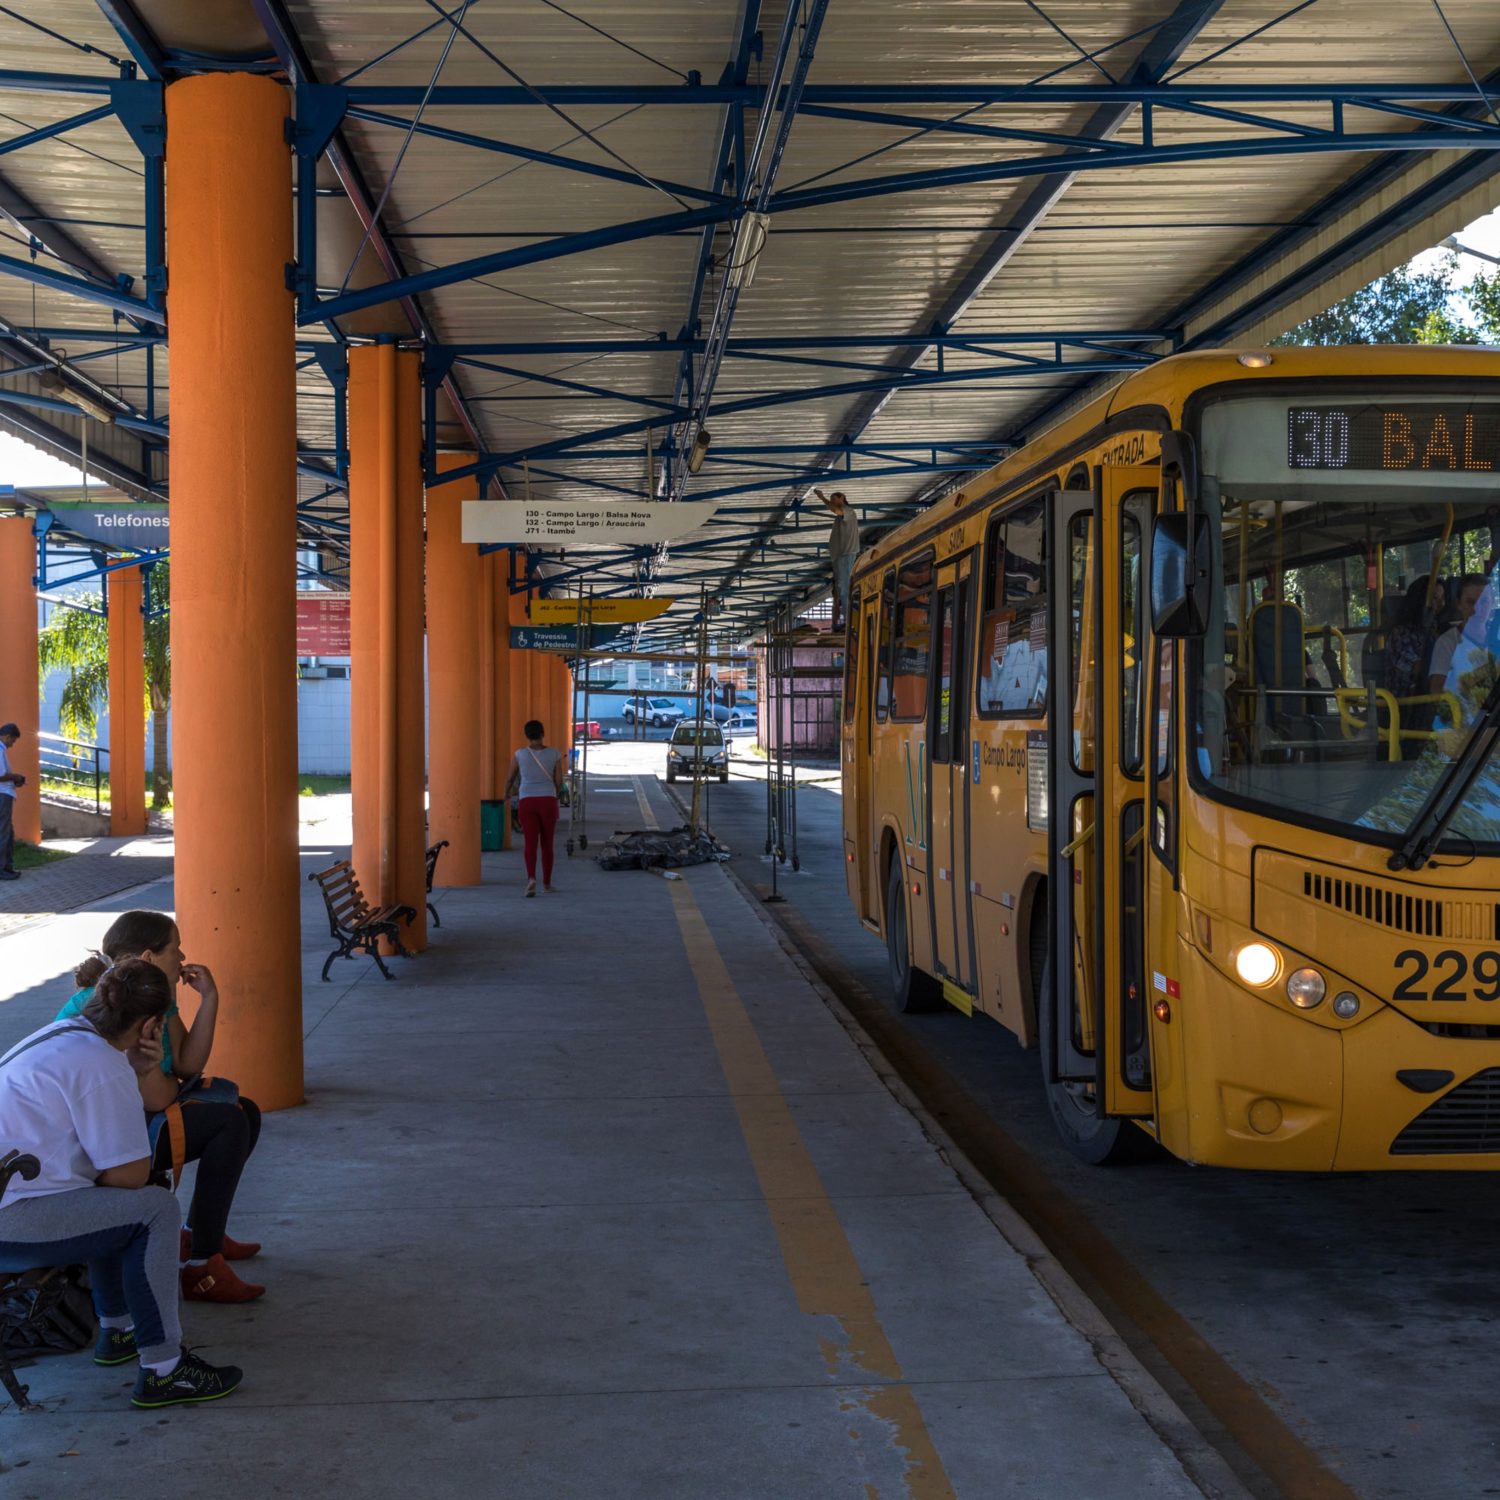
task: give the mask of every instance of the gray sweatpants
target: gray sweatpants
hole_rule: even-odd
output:
[[[182,1344],[178,1305],[180,1208],[173,1194],[160,1186],[137,1189],[94,1187],[12,1201],[0,1208],[0,1271],[18,1271],[45,1266],[88,1263],[96,1310],[101,1318],[129,1315],[134,1323],[138,1355],[143,1364],[162,1364],[178,1355]]]

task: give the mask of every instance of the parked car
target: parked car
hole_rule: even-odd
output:
[[[728,715],[723,724],[726,735],[757,734],[757,713],[753,707],[738,706],[728,711]]]
[[[684,715],[671,698],[637,694],[627,700],[621,711],[622,716],[627,722],[634,723],[639,716],[640,722],[649,722],[652,726],[660,727],[677,723]]]
[[[680,722],[675,726],[668,746],[666,776],[668,783],[676,781],[678,774],[693,775],[697,766],[701,766],[704,774],[716,774],[721,783],[729,781],[729,746],[720,725],[705,721]]]

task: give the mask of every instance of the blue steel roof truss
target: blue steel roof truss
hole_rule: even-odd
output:
[[[1500,133],[1490,77],[1477,107],[1472,86],[1413,82],[1203,85],[1174,67],[1224,0],[1183,0],[1163,20],[1092,53],[1052,23],[1080,57],[1033,84],[816,84],[808,76],[826,0],[791,0],[769,84],[749,81],[759,49],[760,0],[742,0],[730,58],[716,83],[689,72],[676,84],[432,84],[426,88],[357,82],[378,57],[331,84],[317,82],[280,0],[254,0],[278,60],[297,84],[289,139],[297,158],[298,261],[292,271],[299,323],[335,336],[298,345],[328,381],[335,421],[334,445],[300,451],[299,470],[325,486],[298,506],[304,537],[341,548],[348,528],[327,510],[347,480],[346,349],[336,318],[400,300],[424,346],[427,476],[436,474],[439,390],[484,412],[527,398],[505,391],[463,396],[452,382],[462,368],[578,400],[595,425],[559,438],[479,451],[476,462],[444,477],[527,475],[540,488],[563,484],[607,495],[644,496],[642,447],[658,428],[666,498],[721,504],[701,536],[670,548],[607,548],[554,573],[548,587],[595,576],[602,590],[723,582],[765,568],[786,578],[772,587],[795,593],[798,574],[770,564],[769,551],[791,557],[821,546],[821,529],[767,539],[766,528],[796,514],[811,485],[908,474],[926,483],[906,507],[880,512],[887,525],[958,476],[986,466],[1023,435],[985,443],[864,443],[862,433],[890,396],[906,391],[1037,376],[1068,389],[1148,363],[1216,288],[1197,294],[1165,328],[958,333],[954,327],[980,291],[1080,173],[1196,162],[1347,153],[1378,155],[1343,191],[1353,195],[1418,152],[1461,152],[1468,181],[1490,172]],[[527,162],[552,171],[638,185],[642,174],[433,120],[446,107],[535,108],[540,104],[717,107],[723,111],[706,185],[645,178],[684,203],[679,211],[595,226],[409,273],[386,250],[387,282],[330,294],[316,286],[317,165],[326,153],[353,159],[338,133],[346,120]],[[896,335],[747,339],[732,334],[735,294],[726,276],[706,332],[704,299],[726,231],[738,244],[748,213],[789,217],[819,206],[1035,177],[1033,194],[954,288],[931,329]],[[111,309],[116,330],[30,329],[39,349],[63,334],[91,344],[71,365],[164,342],[163,78],[218,63],[162,50],[127,0],[99,0],[132,59],[115,59],[119,77],[0,70],[0,91],[33,90],[105,101],[0,143],[5,156],[117,115],[143,157],[145,264],[133,275],[66,258],[67,268],[0,254],[0,273]],[[443,287],[626,243],[688,233],[699,241],[683,322],[675,336],[438,344],[418,302]],[[891,149],[891,129],[995,142],[994,158],[916,171],[820,174],[822,179],[778,190],[775,167],[798,115],[870,126],[882,144],[845,165],[853,168]],[[691,433],[713,417],[832,399],[853,403],[839,440],[817,444],[725,444],[710,452],[689,498],[683,464]],[[514,360],[675,354],[671,391],[576,378]],[[814,384],[713,397],[721,360],[737,368],[816,372]],[[146,411],[124,402],[119,424],[159,448],[170,435],[156,411],[149,362]],[[1161,141],[1157,123],[1166,114],[1236,127],[1219,138]],[[1006,112],[1097,106],[1080,129],[1036,129]],[[48,368],[7,341],[0,383]],[[1322,211],[1288,227],[1262,249],[1265,256],[1316,231]],[[0,401],[69,412],[69,403],[0,386]],[[1141,53],[1117,80],[1098,58],[1139,40]],[[1056,82],[1057,73],[1091,62],[1104,82]],[[407,41],[447,25],[464,35],[461,10],[439,15]],[[640,411],[634,419],[599,422],[600,402]],[[1249,257],[1222,279],[1226,287],[1253,274],[1260,257]],[[775,490],[781,501],[727,506],[721,502]],[[1363,240],[1356,234],[1338,252],[1352,257]],[[945,119],[911,111],[959,110]]]

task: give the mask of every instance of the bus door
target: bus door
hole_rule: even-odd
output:
[[[973,677],[972,658],[972,558],[968,555],[940,567],[937,574],[936,614],[928,729],[929,759],[928,886],[935,956],[949,1001],[969,1013],[977,978],[970,910],[971,877],[969,843],[971,769],[969,685]]]
[[[884,893],[875,889],[881,878],[877,869],[878,841],[872,819],[872,768],[874,748],[874,680],[877,674],[876,642],[880,601],[874,578],[866,586],[864,598],[851,609],[850,644],[847,664],[846,713],[852,708],[852,721],[844,733],[846,786],[852,790],[852,805],[846,812],[846,857],[849,862],[849,885],[856,909],[867,923],[878,926]]]
[[[1063,491],[1053,497],[1047,555],[1049,628],[1052,679],[1048,697],[1049,964],[1054,1024],[1041,1027],[1045,1076],[1059,1082],[1093,1085],[1096,1081],[1095,892],[1095,721],[1099,700],[1095,675],[1095,497],[1081,491]]]
[[[1093,568],[1092,605],[1095,616],[1096,822],[1090,940],[1099,999],[1095,1081],[1105,1114],[1146,1115],[1154,1114],[1149,1045],[1150,966],[1146,963],[1147,908],[1163,897],[1151,878],[1161,872],[1160,861],[1147,859],[1145,765],[1148,741],[1154,751],[1156,736],[1145,734],[1150,694],[1148,678],[1149,578],[1145,567],[1151,521],[1159,500],[1160,469],[1110,466],[1095,469],[1096,555]]]

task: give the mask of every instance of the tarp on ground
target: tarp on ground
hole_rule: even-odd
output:
[[[658,830],[617,831],[598,849],[597,864],[604,870],[636,869],[655,870],[727,860],[730,852],[709,834],[683,826],[668,831]]]

